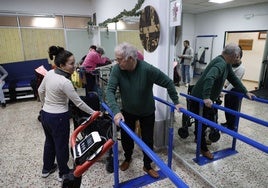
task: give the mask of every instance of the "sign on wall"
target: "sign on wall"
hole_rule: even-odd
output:
[[[239,44],[243,50],[252,50],[253,43],[253,39],[239,39]]]
[[[170,3],[170,25],[171,27],[176,26],[182,25],[181,24],[181,19],[182,9],[182,5],[181,0],[175,0]]]

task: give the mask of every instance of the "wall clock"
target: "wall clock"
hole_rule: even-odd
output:
[[[141,13],[140,20],[139,28],[140,32],[140,39],[145,50],[149,52],[152,52],[157,48],[159,40],[160,34],[160,26],[159,19],[157,13],[153,7],[151,6],[146,6],[142,11]]]

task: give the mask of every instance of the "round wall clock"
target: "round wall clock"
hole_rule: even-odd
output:
[[[139,26],[140,34],[140,39],[145,50],[149,52],[152,52],[157,48],[159,40],[160,34],[160,26],[159,19],[157,13],[153,7],[151,6],[146,6],[142,11],[141,13]]]

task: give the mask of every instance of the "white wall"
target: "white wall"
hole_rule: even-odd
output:
[[[90,0],[1,0],[0,12],[7,11],[18,12],[37,13],[35,14],[45,13],[63,15],[82,15],[91,16],[92,14],[91,9],[91,5]]]
[[[217,35],[214,41],[214,45],[212,53],[212,58],[213,58],[220,54],[223,48],[225,31],[239,31],[268,30],[268,2],[263,4],[253,5],[249,6],[227,9],[217,11],[213,11],[206,13],[195,15],[187,14],[183,14],[183,24],[182,41],[188,38],[191,40],[191,36],[189,33],[193,34],[193,38],[198,35]],[[249,80],[258,81],[259,71],[247,71],[246,69],[246,74],[244,78]],[[251,18],[246,20],[246,15],[250,14],[255,15]],[[257,62],[254,62],[259,64],[258,67],[260,67],[261,61]],[[195,45],[193,42],[192,44],[193,48]],[[257,53],[263,53],[262,51]],[[248,66],[249,68],[252,64]],[[193,29],[195,32],[193,33]],[[251,70],[250,68],[247,70]]]
[[[213,58],[220,54],[222,50],[224,42],[224,35],[225,31],[237,31],[260,30],[268,30],[268,3],[252,5],[249,6],[213,11],[206,13],[196,15],[188,14],[183,14],[182,19],[182,35],[176,49],[175,54],[180,54],[182,49],[182,40],[189,40],[193,49],[195,46],[195,36],[200,35],[219,35],[214,41],[214,47],[212,53],[212,58]],[[137,2],[133,0],[75,0],[11,0],[1,0],[1,4],[0,11],[12,11],[33,13],[47,13],[71,15],[91,15],[96,12],[97,16],[97,23],[101,23],[107,19],[114,17],[124,10],[129,10],[133,9]],[[150,0],[146,0],[145,5],[150,4],[154,6],[154,1]],[[93,43],[99,44],[99,38],[95,36],[93,39]],[[250,14],[255,15],[250,19],[246,19],[245,16]],[[160,7],[157,11],[161,14],[165,14]],[[164,6],[165,2],[162,2]]]
[[[236,8],[227,9],[200,14],[195,16],[195,22],[187,22],[192,15],[183,15],[183,27],[191,28],[193,24],[195,28],[195,35],[217,35],[219,36],[215,39],[214,48],[211,56],[215,57],[221,53],[223,47],[224,41],[224,35],[225,31],[236,31],[259,30],[268,30],[268,3],[264,3],[266,4],[261,4],[242,7]],[[244,17],[249,14],[254,14],[255,16],[249,20]],[[183,30],[183,34],[184,32],[188,33],[193,31],[186,29],[188,30]]]
[[[242,62],[245,68],[245,74],[243,77],[244,80],[256,81],[257,83],[259,80],[259,74],[261,71],[262,61],[265,43],[265,40],[261,39],[258,39],[259,32],[246,32],[244,33],[229,33],[227,39],[227,43],[236,43],[238,44],[240,39],[253,39],[253,43],[252,48],[251,50],[243,50],[243,53]]]
[[[136,0],[91,0],[91,7],[92,13],[95,13],[96,11],[97,17],[97,23],[100,23],[104,21],[109,18],[113,18],[123,11],[124,9],[128,11],[133,9],[137,2]]]
[[[182,40],[178,42],[177,51],[176,55],[181,55],[184,48],[183,45],[183,41],[185,40],[189,40],[190,44],[190,46],[194,47],[195,37],[195,32],[196,28],[194,22],[195,24],[195,16],[191,14],[183,14],[182,25],[182,34],[181,38]]]

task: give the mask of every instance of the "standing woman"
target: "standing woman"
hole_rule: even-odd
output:
[[[73,54],[61,47],[51,46],[48,51],[50,59],[54,61],[56,68],[47,73],[38,89],[38,91],[42,105],[41,120],[45,135],[46,136],[45,141],[43,157],[43,162],[42,177],[44,178],[48,177],[51,173],[55,172],[58,164],[59,169],[59,176],[58,180],[62,181],[62,174],[68,174],[70,170],[67,164],[69,159],[69,146],[70,124],[69,122],[70,116],[68,107],[69,99],[79,108],[89,114],[91,114],[95,111],[92,109],[81,100],[74,88],[70,79],[75,69],[75,60]],[[55,165],[55,156],[57,161]]]

